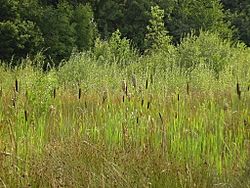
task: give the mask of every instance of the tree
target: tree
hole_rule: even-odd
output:
[[[153,6],[155,7],[151,7],[151,18],[149,22],[149,26],[147,26],[148,33],[146,34],[145,43],[147,49],[151,49],[155,50],[162,49],[166,49],[170,42],[171,42],[171,38],[172,37],[168,36],[168,33],[164,25],[164,10],[160,9],[160,7],[158,6]]]
[[[0,5],[1,3],[0,10],[0,21],[11,20],[13,21],[14,20],[18,17],[17,10],[17,2],[13,0],[0,0]]]
[[[138,48],[143,49],[145,45],[144,44],[144,40],[147,30],[146,28],[148,24],[150,17],[150,13],[151,7],[155,4],[151,1],[147,0],[135,0],[131,1],[127,1],[125,5],[124,22],[122,29],[121,27],[120,29],[123,35],[132,40],[133,42]]]
[[[238,0],[234,1],[226,0],[222,0],[224,7],[227,11],[227,18],[237,30],[235,37],[237,39],[239,39],[246,43],[249,47],[250,45],[250,1],[248,0]]]
[[[69,57],[75,45],[75,31],[73,26],[71,23],[72,15],[73,13],[72,6],[65,2],[60,2],[57,6],[56,8],[50,6],[45,9],[43,17],[41,22],[40,25],[45,41],[46,55],[51,57],[56,63],[57,64],[62,60]]]
[[[97,31],[95,23],[93,21],[93,13],[91,8],[89,5],[85,5],[79,4],[75,9],[73,15],[73,22],[76,35],[76,45],[80,51],[81,50],[88,49],[94,45],[94,41],[97,37]]]
[[[97,1],[95,4],[95,19],[97,23],[98,29],[101,34],[102,38],[106,39],[110,37],[114,31],[115,32],[117,29],[121,29],[123,24],[124,24],[123,20],[124,16],[124,0],[107,0],[105,1]]]
[[[29,20],[22,20],[17,8],[19,5],[17,1],[13,1],[9,0],[6,1],[0,0],[2,6],[0,8],[0,58],[7,61],[14,57],[17,59],[24,57],[29,54],[33,54],[37,52],[43,43],[43,38],[39,29],[35,23]]]
[[[205,31],[209,30],[210,31],[215,31],[219,33],[223,38],[228,38],[232,37],[232,31],[230,27],[230,23],[225,21],[225,15],[223,11],[223,7],[219,0],[182,0],[184,1],[179,1],[175,3],[175,7],[170,17],[170,19],[166,20],[166,24],[169,29],[170,33],[174,38],[174,42],[179,42],[183,35],[191,32],[192,31],[198,33],[201,29]]]

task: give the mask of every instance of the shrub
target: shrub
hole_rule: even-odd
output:
[[[112,64],[114,63],[123,66],[123,67],[129,64],[130,64],[136,60],[137,54],[136,50],[132,47],[130,42],[128,39],[124,38],[121,37],[121,34],[119,30],[118,30],[112,34],[111,38],[107,41],[102,41],[99,39],[96,40],[94,50],[93,48],[93,53],[99,62],[103,63]]]
[[[214,71],[217,76],[231,60],[233,56],[233,49],[231,41],[221,39],[218,34],[214,33],[206,32],[201,31],[199,36],[194,36],[196,35],[191,34],[184,38],[181,43],[178,47],[179,56],[178,57],[178,64],[184,72],[192,72],[197,66],[202,64],[206,67]]]

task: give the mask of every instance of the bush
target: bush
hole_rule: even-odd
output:
[[[103,63],[112,64],[114,63],[122,66],[123,67],[134,62],[136,60],[137,54],[136,50],[132,47],[131,48],[131,44],[129,40],[125,38],[121,38],[121,34],[119,30],[118,30],[112,34],[111,38],[107,41],[102,41],[99,39],[96,40],[94,50],[93,48],[93,53],[99,62]]]
[[[199,36],[194,36],[196,35],[191,34],[184,38],[181,43],[178,47],[179,56],[178,57],[178,64],[184,72],[191,72],[199,65],[203,65],[208,68],[214,71],[217,76],[223,70],[226,65],[230,63],[233,56],[233,49],[231,41],[221,39],[218,34],[207,32],[201,31]]]

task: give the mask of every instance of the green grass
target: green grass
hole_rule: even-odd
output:
[[[182,61],[177,53],[187,53],[176,50],[172,55],[162,53],[134,57],[134,63],[123,67],[114,63],[106,63],[92,55],[87,53],[75,55],[63,66],[46,73],[33,66],[29,66],[31,59],[24,60],[25,66],[12,69],[0,66],[0,187],[154,187],[249,187],[250,135],[250,96],[249,85],[250,63],[249,49],[239,47],[231,48],[233,54],[230,61],[219,74],[215,74],[211,68],[204,65],[204,59],[199,62],[192,72],[184,72],[177,64]],[[122,88],[125,82],[128,89]],[[189,48],[184,46],[179,49]]]

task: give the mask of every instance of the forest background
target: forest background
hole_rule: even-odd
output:
[[[42,53],[50,63],[57,65],[64,59],[67,60],[74,51],[81,51],[88,50],[94,47],[97,38],[107,40],[118,28],[122,36],[130,40],[132,45],[143,54],[148,47],[145,41],[146,35],[151,13],[151,7],[157,5],[164,10],[164,24],[168,35],[171,36],[171,42],[175,45],[179,44],[182,38],[191,32],[198,35],[201,30],[216,32],[222,38],[234,41],[240,41],[250,46],[250,2],[247,0],[237,0],[233,1],[227,0],[201,0],[197,1],[191,0],[123,0],[107,0],[103,1],[97,0],[64,0],[60,1],[54,0],[0,0],[0,59],[10,64],[17,64],[21,58],[32,57],[38,53]]]

